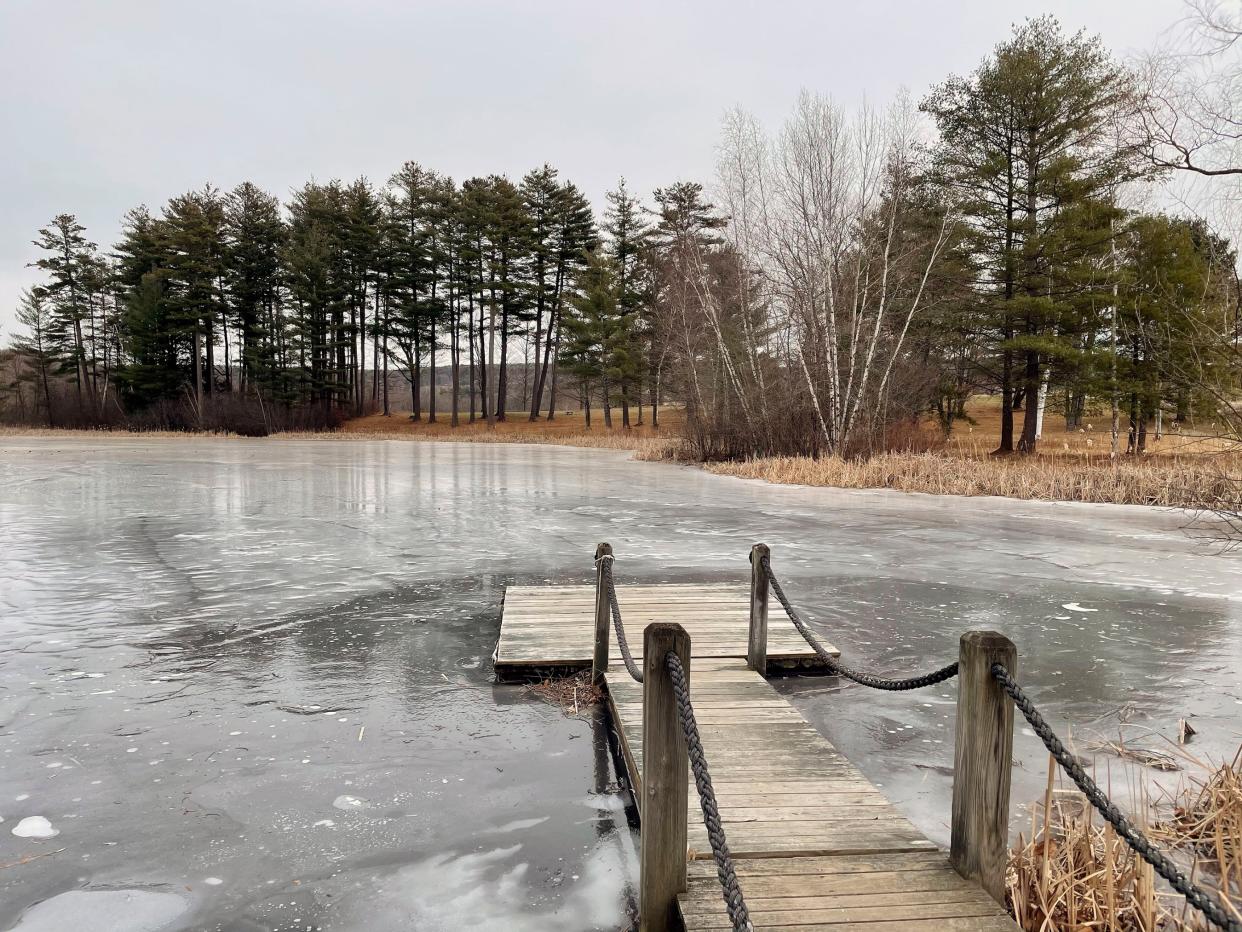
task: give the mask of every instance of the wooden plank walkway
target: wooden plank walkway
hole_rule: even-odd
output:
[[[690,690],[726,833],[755,929],[791,932],[932,932],[1014,932],[1018,927],[978,885],[960,878],[935,844],[926,838],[824,737],[761,676],[746,666],[749,592],[736,586],[617,586],[631,649],[641,654],[643,628],[652,621],[680,622],[691,636]],[[593,646],[594,587],[513,587],[507,593],[497,660],[514,670],[588,665]],[[687,931],[730,930],[692,776],[687,799],[688,889],[678,900]],[[630,678],[613,643],[605,682],[621,754],[637,802],[642,800],[643,687]],[[768,621],[770,654],[803,663],[809,648],[785,618],[773,614]]]
[[[950,866],[946,855],[916,829],[847,759],[760,676],[747,668],[744,660],[695,659],[691,663],[690,690],[725,829],[755,928],[807,932],[826,930],[941,930],[990,932],[1017,929],[1009,916],[977,885],[962,879]],[[692,779],[688,796],[689,890],[679,899],[688,931],[731,929]],[[641,800],[642,748],[642,689],[621,665],[612,665],[607,676],[610,701],[636,800]]]
[[[590,667],[593,653],[595,586],[513,586],[506,589],[500,638],[493,661],[498,679],[507,680],[569,672]],[[635,657],[641,656],[644,628],[654,621],[682,623],[694,642],[695,656],[745,657],[749,630],[749,590],[742,585],[616,585],[627,638]],[[783,614],[770,615],[768,639],[768,663],[775,668],[814,668],[822,665],[818,657]],[[615,635],[610,635],[610,657],[619,657]]]

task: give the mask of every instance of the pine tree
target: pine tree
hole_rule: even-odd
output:
[[[85,228],[69,213],[55,216],[50,225],[41,229],[34,244],[46,254],[32,264],[49,274],[50,281],[41,289],[50,309],[48,338],[56,348],[65,368],[74,374],[80,417],[87,417],[87,410],[98,416],[97,387],[90,375],[96,361],[88,352],[85,330],[94,326],[94,305],[87,280],[98,263],[95,244],[87,241],[83,235]]]
[[[281,260],[287,234],[278,199],[249,182],[244,182],[225,197],[224,233],[226,237],[225,278],[227,283],[228,313],[239,342],[238,361],[241,393],[252,390],[273,396],[282,390],[280,371],[285,363],[281,351],[286,334],[280,308]]]
[[[50,387],[52,374],[59,364],[56,342],[53,337],[54,324],[43,291],[34,289],[23,292],[17,312],[18,323],[26,329],[26,335],[14,341],[13,347],[16,352],[25,356],[31,369],[31,376],[35,383],[36,395],[42,397],[48,427],[54,427],[58,425]]]
[[[618,327],[621,318],[617,269],[609,258],[598,249],[587,255],[586,265],[579,277],[577,290],[568,297],[569,312],[563,319],[565,341],[558,360],[579,380],[586,427],[591,427],[591,403],[593,386],[600,384],[604,406],[606,426],[611,427],[609,400],[610,384],[616,381],[618,371],[613,357],[618,341]]]
[[[1019,449],[1033,453],[1036,446],[1037,398],[1047,361],[1059,351],[1056,324],[1061,313],[1055,292],[1059,273],[1053,264],[1077,261],[1067,247],[1075,238],[1059,227],[1074,215],[1065,208],[1080,200],[1098,198],[1141,171],[1137,150],[1116,144],[1118,120],[1133,105],[1134,93],[1128,73],[1112,61],[1098,39],[1081,32],[1067,38],[1053,17],[1039,17],[1014,28],[1014,35],[968,78],[952,77],[934,90],[921,106],[935,118],[941,134],[940,168],[946,181],[956,189],[976,231],[977,253],[985,260],[996,307],[995,326],[1001,360],[1002,432],[998,453],[1012,452],[1014,393],[1019,386],[1028,399]],[[1088,240],[1086,247],[1093,251],[1099,244]]]
[[[616,189],[608,192],[604,229],[607,234],[607,253],[616,269],[621,341],[615,353],[624,427],[630,427],[630,399],[638,401],[638,424],[642,424],[642,405],[639,389],[648,370],[652,341],[650,250],[648,241],[649,225],[644,221],[641,205],[629,192],[622,177]],[[653,394],[652,424],[657,427],[658,421]]]

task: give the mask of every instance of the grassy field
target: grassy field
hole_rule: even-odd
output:
[[[1076,430],[1066,430],[1064,416],[1050,410],[1046,413],[1039,448],[1040,456],[1071,456],[1090,459],[1107,458],[1111,449],[1110,412],[1102,411],[1084,417],[1084,427]],[[1001,415],[999,397],[977,397],[968,404],[967,411],[971,421],[957,421],[944,448],[944,453],[975,458],[985,456],[995,450],[999,442]],[[1199,425],[1179,429],[1169,418],[1162,438],[1157,441],[1153,425],[1149,425],[1145,456],[1201,458],[1202,454],[1234,453],[1242,449],[1238,444],[1221,439],[1216,425]],[[1119,447],[1123,454],[1126,449],[1128,422],[1123,413],[1120,423]],[[1015,412],[1015,433],[1020,435],[1022,412]]]
[[[1067,431],[1061,416],[1048,412],[1037,456],[992,457],[1000,436],[1000,400],[981,397],[967,406],[971,422],[959,421],[947,441],[928,452],[879,454],[864,460],[845,460],[835,457],[769,457],[743,461],[705,464],[705,468],[715,473],[778,483],[849,488],[885,488],[905,491],[969,496],[986,495],[1031,499],[1238,510],[1242,499],[1242,444],[1220,437],[1212,427],[1166,432],[1159,441],[1149,427],[1146,453],[1142,457],[1124,456],[1126,441],[1124,418],[1119,443],[1123,455],[1111,460],[1110,415],[1086,417],[1083,429]]]

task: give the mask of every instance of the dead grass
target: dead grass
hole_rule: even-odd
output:
[[[638,425],[636,408],[630,412],[635,423],[629,428],[620,427],[620,409],[614,410],[613,427],[605,428],[601,410],[592,410],[592,427],[586,428],[584,413],[577,411],[558,412],[552,421],[541,419],[531,422],[526,412],[510,412],[505,419],[491,426],[481,419],[469,424],[464,418],[457,428],[452,427],[443,413],[434,425],[426,420],[412,421],[406,413],[395,413],[387,417],[379,414],[347,421],[340,433],[352,437],[431,441],[550,444],[592,448],[632,450],[638,459],[655,460],[670,458],[681,445],[680,435],[685,423],[684,411],[680,407],[666,406],[659,410],[659,430],[651,429],[648,410],[644,410],[644,423]]]
[[[913,454],[882,454],[866,460],[845,460],[834,457],[775,457],[745,461],[706,464],[705,468],[715,473],[778,483],[847,488],[880,488],[945,495],[979,496],[986,495],[1028,499],[1186,507],[1199,507],[1205,503],[1236,501],[1238,476],[1242,476],[1242,456],[1220,456],[1191,461],[1178,458],[1151,458],[1113,463],[1104,458],[1022,457],[976,459],[939,453]]]
[[[1039,446],[1040,454],[1045,457],[1106,458],[1111,448],[1111,415],[1108,411],[1090,413],[1083,418],[1083,428],[1067,431],[1063,416],[1049,409],[1046,414]],[[977,396],[967,403],[967,413],[971,421],[958,421],[944,444],[943,453],[975,459],[982,458],[997,448],[1000,432],[1000,399],[992,396]],[[1149,423],[1145,457],[1173,457],[1182,458],[1237,452],[1239,444],[1220,435],[1224,432],[1217,424],[1201,423],[1179,427],[1166,418],[1166,430],[1158,441],[1155,436],[1154,426]],[[1120,451],[1125,452],[1128,422],[1124,415],[1121,420]],[[1021,432],[1022,411],[1015,414],[1015,430]]]
[[[1052,932],[1089,929],[1151,932],[1174,927],[1175,914],[1157,898],[1154,873],[1107,824],[1102,825],[1085,799],[1076,793],[1052,792],[1052,772],[1044,804],[1034,808],[1030,841],[1021,835],[1011,852],[1007,883],[1007,897],[1011,913],[1026,932]]]
[[[1029,839],[1021,834],[1010,852],[1007,897],[1011,913],[1026,932],[1075,932],[1079,930],[1115,930],[1119,932],[1177,932],[1207,928],[1202,916],[1156,878],[1153,870],[1104,822],[1076,789],[1057,789],[1061,779],[1055,762],[1050,759],[1047,785],[1042,804],[1033,807]],[[1242,775],[1242,747],[1233,761],[1216,769],[1186,756],[1198,770],[1172,800],[1156,808],[1173,813],[1169,820],[1140,825],[1144,832],[1160,841],[1180,861],[1194,883],[1217,891],[1227,909],[1237,910],[1242,881]],[[1139,821],[1152,810],[1142,775],[1128,775],[1137,784]]]
[[[603,700],[603,689],[591,682],[591,671],[587,670],[571,676],[551,678],[526,686],[526,691],[532,693],[544,701],[559,706],[567,716],[582,717],[588,714],[592,708]]]
[[[1213,769],[1205,763],[1198,764],[1204,776],[1191,775],[1173,796],[1172,817],[1158,826],[1158,835],[1168,842],[1193,851],[1207,870],[1218,879],[1222,887],[1234,901],[1242,903],[1242,747],[1232,761],[1225,762]]]

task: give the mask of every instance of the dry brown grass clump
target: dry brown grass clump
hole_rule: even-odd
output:
[[[828,457],[774,457],[736,462],[713,463],[706,466],[712,472],[779,483],[848,488],[884,488],[923,493],[973,496],[986,495],[1030,499],[1188,507],[1197,507],[1207,502],[1237,501],[1242,459],[1215,457],[1193,462],[1176,459],[1151,458],[1113,463],[1106,459],[1025,457],[967,458],[936,453],[890,453],[857,460]]]
[[[1242,902],[1242,747],[1232,761],[1225,762],[1202,778],[1192,776],[1174,797],[1172,818],[1159,826],[1159,835],[1170,843],[1192,850],[1202,865],[1218,879],[1224,893],[1236,902]]]
[[[603,700],[603,689],[592,683],[592,672],[588,670],[571,676],[551,678],[527,686],[526,690],[547,702],[559,706],[566,715],[577,717],[587,714],[591,708]]]
[[[1170,890],[1095,811],[1079,791],[1054,789],[1057,766],[1050,758],[1047,787],[1042,805],[1033,807],[1030,840],[1020,836],[1011,851],[1006,890],[1010,911],[1026,932],[1074,932],[1087,929],[1126,932],[1184,932],[1208,928],[1204,918],[1178,894]],[[1193,883],[1216,892],[1225,907],[1242,919],[1238,906],[1242,881],[1242,747],[1232,762],[1215,769],[1186,755],[1187,762],[1200,767],[1204,776],[1192,778],[1174,798],[1171,819],[1148,826],[1143,818],[1151,809],[1144,783],[1137,779],[1139,828],[1179,861]]]
[[[1051,796],[1039,829],[1032,827],[1032,841],[1020,837],[1010,856],[1007,889],[1010,911],[1026,932],[1049,932],[1091,929],[1151,932],[1170,927],[1175,915],[1156,898],[1154,873],[1107,824],[1103,825],[1082,797],[1074,795]]]
[[[631,409],[632,427],[622,428],[620,409],[613,409],[613,427],[605,427],[601,410],[593,409],[589,429],[583,411],[558,411],[551,422],[543,417],[531,422],[527,411],[509,411],[505,419],[490,425],[481,418],[471,423],[462,413],[458,427],[451,427],[448,412],[440,411],[436,423],[429,422],[425,416],[417,421],[411,420],[408,412],[394,412],[390,415],[374,414],[349,420],[341,427],[344,433],[380,434],[411,439],[489,442],[555,443],[628,448],[642,440],[653,439],[663,440],[681,435],[685,422],[685,410],[677,406],[662,406],[659,411],[659,430],[650,426],[650,410],[644,407],[641,424],[637,409]]]

